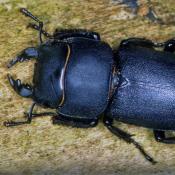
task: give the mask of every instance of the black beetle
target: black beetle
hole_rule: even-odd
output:
[[[96,126],[101,114],[104,114],[103,121],[105,126],[115,135],[129,143],[133,143],[140,151],[146,159],[155,164],[154,159],[150,157],[138,143],[133,139],[131,135],[113,125],[114,120],[145,127],[153,129],[156,141],[167,143],[175,143],[175,138],[171,137],[165,137],[165,131],[175,129],[175,88],[174,84],[175,78],[175,57],[173,53],[175,49],[175,40],[171,39],[163,43],[155,43],[150,40],[139,38],[131,38],[122,41],[120,45],[117,49],[113,49],[106,43],[100,40],[100,35],[95,32],[80,29],[60,30],[56,30],[52,36],[43,29],[43,23],[34,16],[23,7],[20,11],[27,16],[39,23],[39,25],[31,24],[29,26],[39,31],[39,39],[40,43],[38,47],[30,47],[25,49],[14,59],[9,62],[8,67],[12,67],[16,63],[36,58],[33,82],[33,86],[26,84],[22,84],[19,79],[15,80],[8,74],[9,81],[14,90],[22,97],[31,97],[34,101],[27,115],[27,121],[5,121],[4,126],[14,126],[31,123],[32,118],[45,115],[49,115],[53,116],[53,124],[62,124],[71,126],[84,128]],[[56,113],[49,112],[37,114],[32,113],[35,104],[50,108],[56,109]],[[49,39],[45,42],[42,41],[42,34]],[[156,50],[159,46],[163,51]]]

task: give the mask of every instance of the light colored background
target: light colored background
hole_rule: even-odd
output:
[[[120,5],[114,4],[107,0],[90,0],[86,1],[82,0],[54,0],[50,1],[46,0],[29,1],[19,0],[1,0],[0,3],[0,174],[10,174],[23,174],[27,175],[36,174],[79,175],[77,174],[90,175],[99,174],[104,175],[143,174],[175,174],[175,145],[166,145],[155,142],[151,130],[129,125],[119,124],[122,128],[135,135],[134,138],[143,145],[147,152],[149,152],[159,163],[153,166],[143,158],[141,154],[135,149],[133,145],[129,145],[111,134],[101,123],[96,127],[91,129],[78,129],[69,127],[57,126],[52,125],[49,116],[44,118],[39,118],[33,121],[31,125],[25,125],[14,128],[5,128],[2,123],[8,119],[23,119],[23,111],[27,111],[32,101],[28,99],[21,98],[13,91],[8,82],[6,75],[10,73],[21,79],[25,82],[32,82],[32,78],[34,61],[19,64],[9,71],[6,67],[7,62],[24,48],[30,46],[37,46],[38,33],[30,29],[26,29],[26,26],[31,20],[21,15],[17,10],[21,7],[26,7],[45,22],[45,28],[52,33],[55,28],[84,28],[93,30],[99,32],[103,40],[109,42],[111,46],[117,46],[121,40],[130,37],[145,37],[157,41],[163,41],[175,36],[175,28],[174,24],[175,20],[175,4],[174,0],[155,0],[151,4],[158,15],[167,25],[161,25],[153,23],[144,17],[147,10],[147,5],[145,0],[140,1],[141,6],[137,18],[132,14],[130,10]],[[44,110],[37,107],[37,112]]]

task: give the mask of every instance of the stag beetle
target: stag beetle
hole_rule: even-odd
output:
[[[32,98],[34,102],[28,112],[26,121],[7,121],[3,124],[8,127],[31,123],[32,119],[39,116],[52,115],[53,124],[60,124],[84,128],[96,126],[102,113],[103,115],[103,121],[105,126],[114,134],[128,143],[132,143],[142,154],[149,162],[156,163],[154,159],[145,152],[141,145],[132,138],[132,135],[114,126],[113,120],[145,127],[153,129],[155,139],[160,142],[167,143],[175,143],[175,137],[165,137],[166,130],[175,130],[175,88],[174,84],[175,78],[175,57],[173,53],[175,49],[175,40],[171,39],[162,43],[156,43],[146,39],[140,38],[130,38],[122,41],[118,48],[112,48],[106,43],[101,40],[99,34],[95,32],[81,29],[73,29],[57,30],[51,35],[43,29],[43,23],[38,18],[34,16],[25,8],[21,8],[20,12],[38,22],[38,25],[31,23],[29,26],[39,32],[39,46],[26,48],[8,63],[8,69],[17,63],[36,58],[33,81],[33,86],[21,83],[19,79],[15,80],[12,76],[8,75],[8,80],[15,91],[22,97]],[[56,109],[56,112],[37,113],[33,113],[33,109],[36,104],[40,105],[44,107]],[[44,43],[42,39],[43,35],[48,38]],[[162,47],[162,51],[157,49]]]

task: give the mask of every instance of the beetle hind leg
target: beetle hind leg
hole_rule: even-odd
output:
[[[120,47],[128,47],[132,45],[133,47],[133,45],[136,46],[140,46],[150,48],[155,48],[153,47],[158,48],[163,48],[164,51],[171,52],[175,52],[175,39],[173,38],[161,43],[154,42],[150,40],[142,38],[128,38],[130,39],[123,40],[120,45]]]
[[[114,126],[113,125],[113,119],[109,117],[105,116],[104,117],[104,121],[103,119],[104,124],[109,130],[110,131],[115,135],[121,139],[122,139],[128,143],[130,144],[131,143],[136,147],[145,158],[147,160],[153,164],[157,163],[156,162],[152,157],[147,154],[141,145],[132,138],[132,135],[131,135],[124,131]]]
[[[152,131],[154,132],[154,134],[156,141],[163,143],[170,144],[175,144],[175,137],[166,137],[165,135],[165,131],[156,130]]]
[[[32,97],[33,92],[33,88],[29,85],[27,84],[23,84],[22,85],[21,80],[17,79],[16,81],[12,76],[8,75],[8,79],[10,83],[10,84],[14,90],[15,90],[17,94],[23,97],[28,97],[26,98],[31,97]]]
[[[70,126],[78,128],[84,128],[95,127],[98,123],[98,118],[90,119],[77,118],[73,117],[64,116],[60,114],[57,116],[53,116],[52,120],[53,122],[53,124],[59,124],[63,125]]]

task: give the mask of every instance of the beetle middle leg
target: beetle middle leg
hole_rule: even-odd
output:
[[[141,153],[145,158],[145,159],[149,161],[153,164],[157,163],[156,162],[152,157],[147,154],[141,145],[132,138],[132,135],[128,134],[128,133],[114,126],[113,125],[113,120],[110,116],[109,118],[106,114],[106,116],[104,116],[104,121],[103,119],[104,124],[109,130],[110,131],[115,135],[121,139],[122,139],[128,143],[132,143]]]
[[[36,104],[37,103],[33,103],[30,108],[29,111],[28,115],[27,120],[23,121],[8,121],[4,122],[4,126],[9,127],[21,125],[26,124],[30,124],[32,120],[32,114],[34,107]]]
[[[59,116],[54,116],[52,120],[53,120],[53,124],[59,124],[69,126],[80,128],[84,128],[95,127],[98,123],[98,118],[90,119],[77,118],[73,117],[64,116],[60,114],[57,115]]]
[[[166,43],[164,49],[164,51],[170,52],[174,52],[175,50],[175,39],[171,39],[165,42]]]
[[[147,39],[141,38],[130,38],[125,40],[124,40],[120,43],[120,47],[136,46],[138,46],[150,48],[158,47],[162,47],[166,44],[164,42],[162,43],[157,43]]]
[[[175,144],[175,137],[166,137],[165,135],[165,131],[158,130],[154,130],[154,134],[156,141],[168,144]]]
[[[62,40],[65,39],[75,37],[79,37],[91,39],[98,41],[100,41],[100,35],[96,32],[90,31],[83,29],[66,29],[62,30],[56,29],[53,35],[54,39]]]

